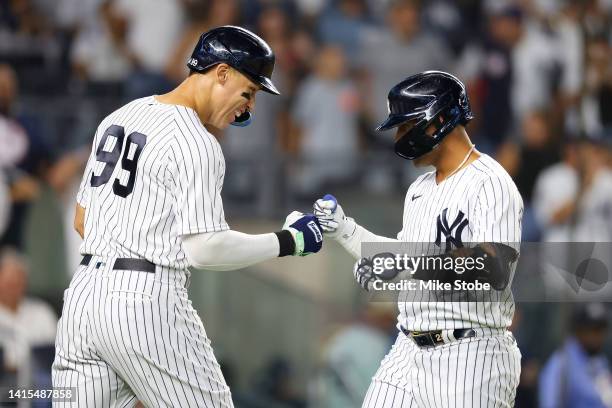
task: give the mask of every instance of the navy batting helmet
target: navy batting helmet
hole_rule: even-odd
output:
[[[395,151],[399,156],[411,160],[415,159],[433,150],[458,124],[465,125],[473,118],[464,84],[453,75],[439,71],[426,71],[407,78],[393,87],[388,94],[388,104],[389,114],[386,120],[376,128],[380,131],[397,127],[409,121],[415,121],[414,126],[395,143]],[[433,123],[436,128],[433,136],[428,136],[424,131]],[[442,122],[435,120],[441,116]]]
[[[272,94],[281,94],[270,79],[274,68],[275,58],[274,53],[266,42],[255,34],[243,28],[234,26],[220,26],[202,34],[187,64],[190,71],[202,72],[219,63],[225,63],[239,71],[261,87],[265,91]],[[250,123],[251,115],[248,111],[238,117],[232,125],[245,126]]]

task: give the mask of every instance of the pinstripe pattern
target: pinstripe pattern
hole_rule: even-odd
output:
[[[92,150],[77,197],[77,202],[86,209],[85,238],[79,252],[103,256],[142,258],[155,264],[181,269],[189,266],[181,244],[180,235],[226,230],[230,229],[225,220],[221,194],[225,170],[225,162],[219,143],[202,125],[195,111],[185,107],[157,103],[153,97],[147,97],[132,102],[114,112],[102,121],[95,135]],[[105,131],[111,124],[124,127],[126,136],[132,132],[138,132],[146,135],[147,141],[138,161],[133,192],[125,198],[113,193],[113,181],[116,177],[123,185],[127,184],[129,173],[116,164],[109,183],[93,188],[89,183],[92,175],[99,176],[106,164],[96,160],[96,150]],[[106,144],[111,151],[117,138],[109,137]],[[134,146],[123,146],[128,149]]]
[[[105,118],[99,126],[77,198],[78,203],[86,208],[85,237],[80,252],[94,255],[87,267],[80,266],[64,296],[62,316],[59,322],[52,376],[55,387],[77,387],[77,400],[73,403],[54,403],[59,407],[133,407],[138,400],[148,407],[233,407],[230,391],[224,379],[201,320],[186,295],[190,277],[181,241],[181,235],[230,229],[225,220],[221,196],[225,167],[224,159],[218,142],[202,125],[194,111],[184,107],[157,103],[152,96],[131,102]],[[139,153],[133,185],[123,197],[114,192],[113,183],[128,186],[131,173],[119,159],[109,179],[93,188],[92,175],[104,180],[103,170],[107,164],[97,159],[98,145],[111,125],[121,126],[126,133],[120,156],[135,160],[138,145],[126,142],[134,131],[144,135],[146,143]],[[111,269],[118,257],[145,259],[157,265],[154,273]],[[109,133],[103,151],[112,152],[120,138]]]
[[[382,362],[372,381],[362,405],[363,408],[487,408],[491,407],[510,408],[514,406],[514,398],[520,375],[520,352],[511,333],[507,332],[500,335],[466,339],[429,349],[420,349],[412,340],[400,333],[392,349]]]
[[[112,270],[113,258],[94,257],[88,268],[80,266],[69,288],[65,291],[64,308],[59,324],[56,357],[53,367],[53,386],[78,387],[78,401],[74,404],[56,404],[56,406],[115,407],[134,404],[137,398],[149,407],[229,407],[233,406],[229,389],[224,380],[201,321],[187,297],[187,277],[169,268],[158,268],[155,274],[145,272]],[[96,268],[98,262],[104,263],[100,268]]]
[[[487,155],[483,155],[478,159],[437,186],[434,172],[427,173],[417,179],[410,187],[406,195],[402,230],[398,235],[399,240],[413,243],[418,252],[430,255],[442,253],[444,249],[444,244],[440,247],[433,245],[436,239],[437,229],[436,221],[446,208],[446,215],[449,225],[461,211],[470,223],[463,230],[461,238],[464,243],[495,242],[504,243],[519,249],[523,206],[522,199],[510,177],[500,165]],[[514,311],[514,305],[510,287],[503,291],[489,294],[492,301],[465,302],[451,299],[447,301],[437,302],[428,297],[433,294],[422,291],[408,291],[400,294],[399,308],[400,312],[399,323],[408,329],[417,331],[479,327],[505,328],[510,325]],[[421,196],[414,201],[414,196]]]
[[[488,295],[470,294],[467,302],[463,293],[442,294],[423,291],[407,291],[400,294],[398,324],[411,331],[446,330],[483,327],[498,329],[499,335],[481,335],[422,350],[401,332],[392,349],[382,362],[373,379],[363,403],[364,408],[403,407],[436,408],[512,407],[520,374],[520,352],[512,335],[505,329],[510,325],[514,311],[514,303],[509,285],[505,290]],[[408,190],[405,201],[402,231],[398,235],[398,240],[412,243],[418,254],[435,255],[445,252],[447,236],[440,233],[439,221],[445,216],[446,225],[458,228],[445,233],[459,234],[463,243],[499,242],[519,249],[523,206],[522,199],[510,177],[500,165],[487,155],[482,156],[438,185],[435,180],[435,171],[425,174],[417,179]],[[468,221],[462,231],[456,232],[464,219]],[[437,237],[441,237],[440,246],[434,245]]]

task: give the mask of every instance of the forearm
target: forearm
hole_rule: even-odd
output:
[[[328,237],[332,238],[342,245],[348,253],[356,259],[362,258],[362,253],[361,248],[363,242],[399,242],[398,240],[377,235],[369,231],[356,223],[354,219],[345,215],[341,206],[339,206],[335,197],[329,194],[316,201],[313,207],[314,213]]]
[[[230,230],[218,232],[196,234],[183,237],[183,247],[190,265],[197,269],[201,269],[221,271],[239,269],[267,260],[275,258],[279,256],[280,247],[278,234],[272,233],[252,235]]]
[[[342,232],[342,233],[335,238],[353,258],[358,259],[362,258],[362,242],[400,242],[395,239],[377,235],[364,228],[356,223],[351,218]]]

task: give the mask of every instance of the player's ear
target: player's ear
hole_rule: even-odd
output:
[[[216,70],[215,70],[218,82],[222,85],[225,85],[229,78],[231,70],[229,65],[222,63],[217,65]]]

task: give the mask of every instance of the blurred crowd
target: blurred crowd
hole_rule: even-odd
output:
[[[513,177],[525,201],[524,241],[612,241],[612,0],[155,0],[7,0],[0,2],[0,244],[9,267],[0,267],[0,284],[4,286],[2,274],[26,268],[24,233],[30,207],[45,193],[54,196],[63,208],[66,267],[71,269],[78,264],[78,236],[71,230],[75,193],[98,121],[130,99],[167,92],[187,75],[185,63],[200,33],[225,23],[251,28],[269,43],[277,55],[274,79],[283,94],[279,97],[259,93],[251,126],[219,132],[229,169],[224,190],[227,205],[235,206],[234,214],[274,218],[300,200],[311,200],[333,187],[402,197],[406,186],[419,174],[402,160],[391,159],[392,135],[373,131],[387,113],[386,95],[391,86],[413,73],[436,68],[454,73],[466,83],[476,118],[467,128],[478,149],[497,158]],[[279,359],[266,368],[270,377],[286,380],[290,371],[288,363]],[[47,323],[52,317],[40,309],[21,308],[23,313]],[[332,351],[330,366],[335,383],[351,391],[352,381],[338,380]],[[354,331],[344,337],[349,345],[366,332]],[[260,384],[260,388],[287,393],[279,384]],[[538,375],[526,369],[534,396]],[[521,407],[536,406],[536,398],[522,397]],[[0,308],[11,301],[0,287]],[[287,406],[302,406],[300,398],[291,395]],[[16,330],[0,328],[0,335]]]

